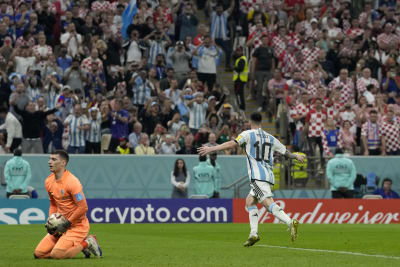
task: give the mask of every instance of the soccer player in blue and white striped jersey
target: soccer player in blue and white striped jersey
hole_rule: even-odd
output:
[[[283,210],[279,205],[275,203],[272,197],[271,187],[274,185],[273,164],[273,153],[276,151],[284,155],[289,158],[296,159],[303,162],[305,158],[301,155],[293,154],[287,150],[285,146],[276,138],[261,129],[262,115],[259,113],[253,113],[250,119],[251,129],[243,132],[233,141],[229,141],[217,146],[210,147],[204,146],[198,148],[199,155],[205,155],[217,151],[231,149],[238,145],[243,147],[246,153],[248,171],[250,182],[250,192],[246,199],[246,208],[249,213],[250,226],[251,230],[248,240],[244,244],[245,247],[251,246],[260,240],[258,233],[258,209],[256,205],[257,201],[266,207],[268,211],[283,222],[289,227],[292,241],[295,241],[297,237],[297,230],[299,222],[295,219],[291,219]]]

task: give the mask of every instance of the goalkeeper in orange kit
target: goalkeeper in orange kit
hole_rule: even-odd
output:
[[[50,201],[49,216],[57,212],[62,214],[66,220],[58,228],[46,223],[48,233],[40,242],[37,246],[34,252],[34,257],[39,259],[48,258],[63,259],[75,257],[81,250],[89,258],[91,253],[96,257],[102,257],[102,251],[94,235],[88,235],[90,226],[86,214],[88,208],[86,200],[82,190],[82,186],[79,180],[71,173],[66,169],[69,159],[68,154],[61,149],[50,154],[49,167],[52,174],[48,176],[45,182],[45,186],[48,193]]]

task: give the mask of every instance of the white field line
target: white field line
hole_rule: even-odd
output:
[[[316,249],[306,248],[289,247],[285,246],[264,245],[263,245],[257,245],[255,246],[263,247],[293,250],[304,251],[315,252],[326,253],[341,254],[359,256],[369,257],[382,258],[389,259],[400,260],[400,257],[383,255],[375,254],[367,254],[356,252],[343,251],[329,250]]]

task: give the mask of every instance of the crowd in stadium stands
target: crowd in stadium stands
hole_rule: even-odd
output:
[[[348,0],[220,0],[138,0],[135,7],[129,6],[130,0],[19,0],[0,0],[0,118],[1,122],[0,152],[9,153],[21,145],[23,153],[46,153],[63,148],[72,153],[170,154],[195,154],[197,147],[204,144],[215,145],[232,139],[249,126],[244,113],[245,107],[244,90],[249,90],[249,98],[257,98],[260,110],[270,119],[274,118],[281,133],[283,128],[286,143],[311,154],[319,153],[329,156],[339,150],[352,154],[377,155],[400,155],[400,54],[400,5],[394,0],[365,2],[362,10],[357,10]],[[235,87],[219,85],[219,66],[223,62],[226,72],[234,71]],[[131,22],[127,24],[125,13],[136,12]],[[241,45],[234,41],[243,36],[247,39]],[[205,13],[206,21],[202,24],[200,11]],[[233,98],[228,94],[232,90],[237,97]]]

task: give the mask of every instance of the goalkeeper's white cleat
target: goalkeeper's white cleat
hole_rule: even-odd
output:
[[[95,235],[89,235],[86,239],[86,240],[88,243],[88,248],[91,253],[96,257],[99,258],[103,257],[103,254],[101,248],[98,243],[97,239]]]
[[[260,236],[259,238],[258,234],[256,235],[250,235],[247,241],[244,244],[243,243],[244,247],[248,247],[252,246],[260,240]]]
[[[290,225],[290,227],[291,241],[293,242],[297,239],[298,233],[298,229],[299,221],[297,219],[293,219]]]

